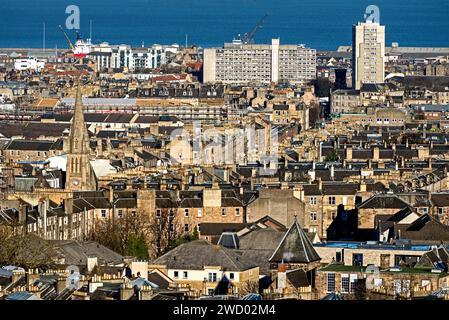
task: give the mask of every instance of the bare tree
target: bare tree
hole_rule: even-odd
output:
[[[33,234],[21,234],[17,235],[12,235],[2,241],[2,245],[0,245],[0,264],[11,264],[25,268],[38,268],[45,269],[53,266],[57,256],[57,252],[51,243],[44,240]]]
[[[127,255],[131,244],[134,239],[146,239],[148,231],[148,221],[145,216],[136,214],[127,214],[119,219],[108,219],[96,220],[93,227],[90,232],[88,237],[90,241],[95,241],[123,255]]]
[[[126,214],[120,219],[105,219],[96,221],[89,235],[89,239],[97,242],[123,255],[137,255],[142,258],[154,258],[163,254],[169,250],[173,242],[179,235],[179,227],[174,216],[167,214],[156,215],[143,212],[139,212],[134,214]],[[143,254],[143,246],[146,246],[146,254]]]
[[[169,251],[176,246],[176,242],[182,235],[182,230],[179,221],[175,215],[168,212],[161,212],[160,214],[151,216],[150,218],[148,237],[150,256],[154,258],[158,257],[164,254]]]
[[[249,281],[245,281],[242,286],[242,291],[240,292],[244,295],[252,293],[258,293],[259,291],[259,284],[257,281],[253,281],[247,280]]]

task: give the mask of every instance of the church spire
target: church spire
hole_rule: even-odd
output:
[[[84,119],[83,108],[82,94],[81,85],[81,81],[79,77],[76,82],[76,95],[74,112],[71,125],[70,132],[70,153],[89,153],[89,138]]]
[[[70,130],[69,143],[69,147],[67,157],[66,182],[66,189],[77,191],[96,190],[96,179],[90,163],[90,145],[88,132],[84,120],[83,107],[81,85],[81,81],[79,77],[76,82],[76,91],[75,106]]]

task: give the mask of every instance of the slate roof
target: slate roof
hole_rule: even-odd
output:
[[[247,224],[243,223],[202,223],[201,226],[201,234],[204,235],[215,235],[219,236],[220,235],[224,232],[237,232],[241,230],[247,226]]]
[[[290,270],[286,272],[287,279],[293,287],[298,288],[303,287],[307,287],[310,285],[306,272],[302,269],[297,269],[295,270]]]
[[[405,207],[407,208],[402,209],[389,218],[388,217],[388,221],[394,222],[398,222],[402,220],[412,213],[413,212],[410,207]]]
[[[88,241],[84,242],[80,241],[72,241],[69,240],[65,241],[56,241],[55,245],[60,256],[64,258],[64,263],[70,265],[87,265],[87,257],[92,256],[96,256],[98,259],[98,264],[100,265],[109,264],[118,265],[123,262],[123,257],[115,252],[109,249],[104,246],[92,241]]]
[[[402,239],[416,240],[429,242],[445,242],[449,241],[449,226],[445,225],[440,222],[435,218],[425,213],[411,224],[402,226],[398,225],[398,229],[395,233],[399,234]]]
[[[358,209],[402,209],[408,207],[410,205],[395,195],[386,194],[379,194],[372,197],[368,199],[359,205]]]
[[[288,110],[289,108],[289,106],[287,105],[273,105],[273,110]]]
[[[449,193],[434,193],[432,194],[431,195],[431,202],[432,202],[434,206],[441,207],[445,207],[449,206]]]
[[[425,253],[419,260],[416,266],[425,267],[438,268],[442,268],[447,270],[447,265],[449,261],[449,253],[447,249],[443,246],[440,245],[439,247],[435,247],[430,251]]]
[[[70,123],[45,123],[45,125],[39,122],[13,123],[5,121],[0,123],[0,133],[4,135],[5,137],[10,138],[14,136],[20,136],[26,139],[36,139],[41,136],[56,137],[61,137],[64,130],[70,128]]]
[[[99,209],[99,208],[103,209],[111,208],[111,205],[108,199],[103,197],[96,197],[92,198],[86,197],[87,198],[82,198],[74,199],[73,202],[73,211],[74,213],[78,213],[84,211],[84,207],[86,210]]]
[[[360,185],[353,183],[322,183],[322,190],[319,189],[317,184],[313,184],[303,185],[304,193],[305,196],[318,195],[355,195],[358,191]]]
[[[36,140],[32,141],[26,140],[13,140],[6,146],[5,150],[14,150],[35,151],[47,151],[51,150],[55,142],[51,141],[42,141]]]
[[[253,231],[245,235],[240,238],[240,250],[270,250],[272,254],[282,240],[286,232],[280,232],[271,228],[262,229]]]
[[[28,292],[15,292],[5,298],[5,300],[16,300],[14,301],[21,300],[43,300],[32,293]]]
[[[160,288],[162,289],[166,289],[169,287],[170,283],[170,281],[166,278],[162,276],[159,272],[154,271],[154,272],[149,273],[147,278],[148,280],[149,281],[155,284]]]
[[[138,116],[138,117],[135,122],[136,123],[157,123],[159,119],[159,117],[155,116]]]
[[[153,264],[164,265],[169,269],[192,270],[202,270],[206,266],[220,266],[229,271],[244,271],[256,267],[254,263],[240,256],[232,250],[221,246],[213,245],[203,240],[197,240],[179,246],[157,259],[153,261]]]
[[[238,249],[239,247],[239,239],[237,234],[232,232],[225,232],[223,233],[222,233],[219,239],[217,244],[227,248],[234,249]]]
[[[320,256],[318,254],[315,250],[312,243],[304,231],[300,226],[296,218],[295,221],[288,231],[285,233],[284,237],[275,251],[269,260],[270,262],[285,263],[308,263],[321,260]]]

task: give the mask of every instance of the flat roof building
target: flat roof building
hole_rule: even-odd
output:
[[[227,43],[221,48],[208,48],[204,49],[204,82],[241,83],[267,83],[283,81],[288,81],[292,83],[304,83],[316,78],[316,50],[304,47],[303,45],[281,45],[279,39],[272,39],[272,44],[243,44],[239,42]]]
[[[385,73],[385,27],[376,22],[360,22],[356,25],[353,26],[353,47],[352,51],[353,57],[353,74],[352,78],[353,82],[353,88],[359,90],[363,84],[384,83]]]

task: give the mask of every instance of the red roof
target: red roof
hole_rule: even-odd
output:
[[[202,67],[202,62],[188,62],[187,61],[186,66],[196,71],[200,71]]]

